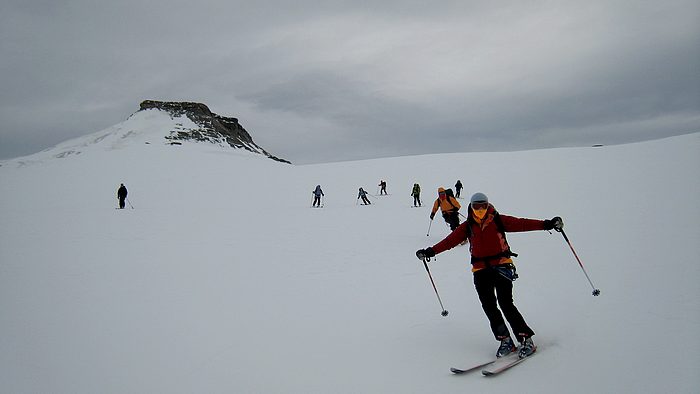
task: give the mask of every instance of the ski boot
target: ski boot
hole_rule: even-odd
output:
[[[510,336],[500,341],[502,342],[501,343],[497,351],[496,356],[498,358],[504,357],[513,352],[516,351],[516,347],[513,341]]]
[[[531,355],[535,352],[537,348],[533,341],[530,337],[524,339],[520,348],[519,353],[519,358],[523,358],[527,357]]]

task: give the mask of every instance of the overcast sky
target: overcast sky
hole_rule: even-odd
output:
[[[144,99],[205,102],[218,115],[237,117],[258,144],[273,154],[300,164],[416,154],[624,143],[700,131],[700,4],[697,0],[473,1],[344,1],[118,0],[0,0],[0,159],[35,153],[65,140],[107,128],[128,118]]]

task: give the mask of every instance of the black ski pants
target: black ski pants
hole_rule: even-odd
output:
[[[510,333],[506,325],[505,320],[507,320],[514,333],[517,340],[521,342],[526,338],[533,336],[534,332],[527,324],[513,302],[513,282],[500,274],[493,268],[485,268],[474,273],[474,284],[483,309],[489,320],[492,331],[495,337],[499,341],[508,337]]]
[[[445,221],[449,224],[451,231],[454,231],[460,224],[460,220],[459,215],[457,211],[450,211],[442,214]]]
[[[416,194],[414,196],[414,206],[420,206],[422,205],[420,200],[420,196]]]

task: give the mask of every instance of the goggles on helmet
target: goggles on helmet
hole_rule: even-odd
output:
[[[480,210],[487,209],[488,207],[488,202],[473,202],[472,201],[471,206],[473,210]]]

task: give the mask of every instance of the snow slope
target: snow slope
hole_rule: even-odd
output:
[[[514,393],[697,393],[700,388],[700,341],[700,269],[695,252],[700,235],[700,178],[700,134],[620,146],[515,152],[430,155],[301,166],[284,165],[254,154],[190,142],[178,147],[155,144],[112,130],[110,146],[88,139],[70,142],[80,153],[54,157],[67,147],[0,164],[0,392],[9,393]],[[410,208],[412,183],[422,184],[424,205],[432,204],[437,186],[453,186],[458,178],[466,185],[463,195],[484,191],[502,213],[535,218],[564,217],[566,231],[602,296],[591,297],[591,287],[560,234],[541,231],[509,235],[510,246],[519,254],[515,301],[536,333],[539,355],[498,377],[451,376],[449,366],[465,366],[491,358],[497,347],[472,287],[466,246],[441,254],[430,268],[449,316],[444,319],[424,268],[413,253],[447,236],[448,230],[438,215],[427,238],[429,208]],[[357,188],[375,192],[380,179],[388,181],[389,196],[377,197],[371,206],[356,206]],[[115,210],[118,183],[125,182],[134,209]],[[326,194],[324,209],[310,209],[312,189],[320,183]]]

